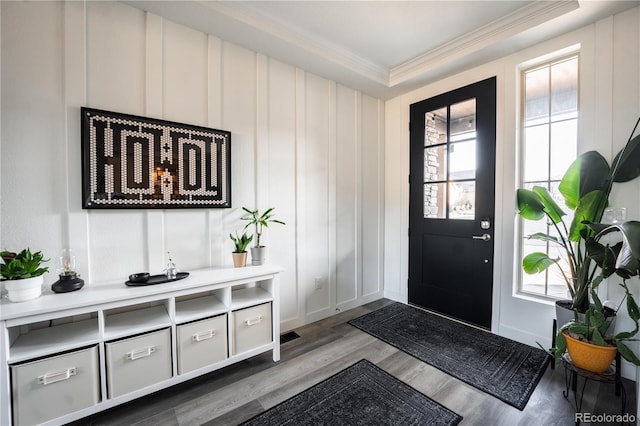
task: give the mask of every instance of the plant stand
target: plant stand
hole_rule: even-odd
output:
[[[566,388],[563,392],[563,396],[568,399],[570,390],[573,391],[576,413],[580,413],[581,411],[584,393],[588,381],[591,380],[603,383],[615,385],[615,396],[621,396],[621,415],[625,415],[626,399],[626,391],[622,383],[620,371],[620,354],[616,353],[616,358],[614,362],[606,372],[599,374],[584,370],[575,366],[567,352],[562,356],[562,362],[565,368],[565,376]],[[581,389],[578,396],[578,375],[584,379]],[[576,418],[576,425],[580,425],[580,421]]]
[[[552,328],[551,347],[555,347],[556,345],[557,325],[557,320],[555,317],[553,320]],[[555,368],[555,358],[553,355],[551,358],[550,365],[550,367],[553,371]]]

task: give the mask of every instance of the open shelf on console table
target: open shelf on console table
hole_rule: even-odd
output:
[[[279,361],[279,290],[278,279],[281,267],[268,264],[241,268],[215,268],[190,271],[190,276],[184,280],[150,286],[130,287],[121,282],[86,286],[78,292],[56,294],[46,290],[38,299],[14,304],[3,298],[0,302],[0,342],[1,394],[0,425],[11,424],[12,385],[9,370],[11,366],[37,359],[44,359],[64,352],[95,346],[99,348],[101,369],[100,379],[101,397],[100,402],[90,407],[47,420],[51,424],[70,422],[223,367],[267,351],[272,351],[274,361]],[[176,339],[172,337],[172,378],[116,398],[107,398],[104,347],[108,342],[166,328],[175,336],[177,325],[232,312],[236,310],[270,302],[272,309],[272,343],[232,356],[203,368],[179,375],[176,366]]]

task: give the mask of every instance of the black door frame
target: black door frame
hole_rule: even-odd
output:
[[[410,166],[409,221],[410,229],[408,259],[408,302],[427,309],[431,308],[420,303],[415,303],[416,280],[422,281],[421,277],[416,278],[417,274],[421,276],[420,263],[411,256],[422,255],[421,237],[416,236],[413,232],[422,232],[422,228],[416,229],[415,224],[430,219],[424,219],[422,197],[424,181],[421,171],[417,177],[415,171],[424,169],[424,111],[436,109],[455,102],[450,102],[451,98],[462,100],[477,97],[479,91],[486,91],[489,95],[483,98],[482,105],[478,105],[476,111],[478,123],[482,121],[490,125],[478,129],[478,138],[493,142],[477,150],[477,164],[481,164],[489,158],[494,166],[489,170],[477,170],[477,180],[482,180],[491,186],[491,193],[486,205],[478,210],[475,219],[472,223],[461,223],[462,221],[445,221],[434,219],[445,233],[457,226],[462,225],[468,233],[470,239],[473,235],[486,233],[480,227],[480,219],[490,219],[491,229],[487,231],[493,238],[495,230],[495,203],[496,109],[496,77],[492,77],[412,104],[410,108]],[[483,320],[479,323],[470,321],[475,325],[490,329],[493,309],[493,268],[494,238],[490,243],[482,242],[490,245],[490,253],[485,255],[485,262],[490,271],[490,287],[483,296],[483,303],[488,303],[488,312],[483,311],[482,316]],[[447,316],[449,313],[436,309],[432,309]]]

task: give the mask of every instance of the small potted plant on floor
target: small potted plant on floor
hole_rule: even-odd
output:
[[[253,239],[253,235],[248,235],[243,232],[242,236],[238,236],[237,230],[235,236],[232,234],[230,234],[230,239],[234,242],[235,249],[232,253],[234,267],[242,267],[246,266],[247,253],[246,248]]]
[[[243,209],[247,214],[240,219],[248,221],[244,228],[246,230],[248,227],[253,225],[255,229],[254,235],[256,236],[255,246],[251,248],[252,264],[256,265],[260,265],[264,263],[266,259],[266,247],[260,244],[260,239],[264,228],[268,227],[269,223],[285,224],[284,222],[273,218],[273,213],[274,208],[269,208],[261,214],[259,213],[258,209],[253,210],[243,207]]]
[[[20,302],[34,299],[40,296],[42,291],[43,278],[43,274],[48,272],[48,267],[41,267],[42,263],[46,262],[50,259],[44,259],[43,255],[40,251],[32,253],[28,247],[18,253],[7,251],[0,252],[3,262],[0,266],[0,274],[3,280],[4,286],[7,291],[8,299],[13,302]]]

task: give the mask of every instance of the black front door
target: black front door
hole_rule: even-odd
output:
[[[496,111],[496,81],[495,77],[410,105],[410,137],[409,278],[408,299],[410,303],[487,329],[491,327],[493,272]]]

